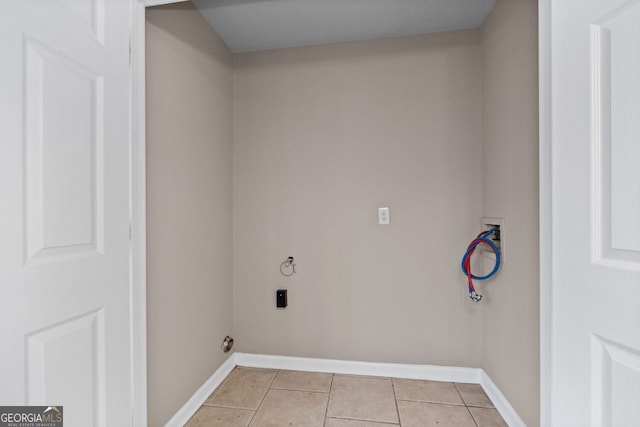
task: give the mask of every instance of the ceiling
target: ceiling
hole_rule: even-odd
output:
[[[476,28],[480,26],[494,5],[495,0],[191,0],[233,52],[245,52],[279,48],[391,37],[454,30]]]

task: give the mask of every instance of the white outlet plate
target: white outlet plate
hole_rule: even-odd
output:
[[[382,207],[378,208],[378,221],[380,225],[389,225],[390,223],[390,212],[389,207]]]
[[[500,244],[501,262],[504,263],[506,258],[505,229],[505,222],[504,218],[488,217],[483,217],[481,225],[483,231],[487,231],[497,225],[500,229]],[[492,260],[495,260],[495,255],[492,250],[488,249],[484,249],[485,245],[480,245],[483,249],[483,255],[487,257]]]

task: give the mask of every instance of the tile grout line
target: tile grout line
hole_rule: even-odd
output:
[[[352,418],[341,416],[334,416],[332,417],[327,417],[327,419],[330,418],[337,420],[341,420],[356,421],[361,423],[363,422],[368,423],[366,422],[380,424],[387,426],[399,426],[399,424],[397,423],[391,423],[384,421],[364,420],[362,419]]]
[[[463,404],[465,407],[468,406],[462,394],[458,388],[456,383],[454,382],[452,382],[456,391],[460,397],[461,401],[462,399]]]
[[[420,403],[436,405],[441,405],[459,407],[465,407],[468,405],[461,404],[449,403],[441,402],[429,401],[421,400],[401,399],[395,399],[398,401],[409,402],[416,403]]]
[[[256,416],[258,411],[263,403],[271,387],[277,376],[280,371],[278,368],[276,371],[275,369],[275,374],[271,380],[259,404],[255,410],[253,415],[250,421],[249,422],[248,426],[252,426],[251,425],[254,420]]]
[[[335,374],[333,373],[331,373],[331,379],[330,383],[329,392],[327,403],[327,405],[325,409],[324,421],[323,422],[323,427],[326,427],[328,413],[328,409],[331,396],[332,386],[333,388],[333,382]]]
[[[275,387],[271,387],[270,390],[279,390],[284,391],[301,392],[307,393],[324,394],[329,394],[329,392],[325,391],[304,390],[300,389],[288,388]]]
[[[388,379],[390,380],[394,377],[384,376],[366,375],[354,374],[334,373],[333,375],[340,377],[354,377],[364,379],[371,379],[375,380],[382,379]]]
[[[453,383],[454,387],[464,404],[464,406],[471,417],[472,420],[476,427],[480,427],[479,426],[475,418],[471,412],[468,405],[466,403],[462,394],[458,388],[456,383],[454,381]]]
[[[394,401],[396,409],[396,411],[398,419],[398,425],[401,426],[402,426],[402,424],[399,411],[397,395],[396,394],[395,387],[395,383],[393,378],[391,378],[391,383],[394,396]]]
[[[472,420],[476,426],[477,427],[479,427],[478,423],[475,418],[471,412],[469,407],[464,407],[466,408],[468,412],[471,417]]]
[[[216,404],[206,403],[205,403],[200,407],[205,407],[203,406],[215,408],[230,409],[240,410],[249,411],[255,411],[255,409],[244,407],[233,406]]]
[[[465,406],[475,408],[496,409],[494,402],[487,396],[486,396],[488,399],[491,405],[492,406],[484,406],[477,404],[468,404],[465,400],[457,386],[457,383],[453,383],[460,396],[463,401]],[[486,395],[486,391],[485,393],[483,389],[482,392]],[[468,384],[466,383],[460,383],[463,384]]]

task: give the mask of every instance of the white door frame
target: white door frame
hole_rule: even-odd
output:
[[[131,58],[131,103],[130,107],[131,141],[130,147],[131,169],[130,195],[131,199],[131,229],[132,249],[131,253],[132,311],[132,365],[133,427],[147,427],[147,380],[146,325],[146,166],[145,156],[146,148],[145,125],[144,38],[145,27],[138,22],[141,18],[144,24],[144,6],[136,0],[131,0],[130,50]],[[143,49],[141,53],[137,50],[141,44]]]
[[[553,239],[552,194],[552,97],[551,66],[552,62],[551,41],[551,0],[539,0],[539,11],[538,16],[539,30],[539,204],[540,248],[539,260],[540,264],[540,415],[540,425],[550,425],[552,400],[551,396],[552,370],[551,358],[552,350],[552,265],[553,261],[552,244]]]
[[[146,129],[145,84],[145,8],[149,7],[182,2],[186,0],[132,0],[131,45],[131,172],[132,272],[132,326],[133,392],[134,426],[147,426],[147,405],[146,314]],[[541,425],[549,425],[552,401],[551,396],[552,296],[552,239],[553,235],[551,190],[552,186],[551,159],[552,136],[551,131],[551,0],[539,0],[539,168],[540,262],[540,371]]]
[[[140,427],[147,427],[147,359],[146,290],[147,286],[146,273],[146,137],[145,74],[145,8],[149,7],[182,2],[186,0],[131,0],[131,27],[130,31],[131,67],[131,142],[130,146],[131,164],[131,190],[131,226],[132,250],[131,255],[132,347],[133,426]]]

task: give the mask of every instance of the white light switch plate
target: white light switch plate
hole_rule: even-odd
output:
[[[389,207],[382,207],[378,208],[378,220],[380,225],[386,225],[390,224],[390,212]]]

